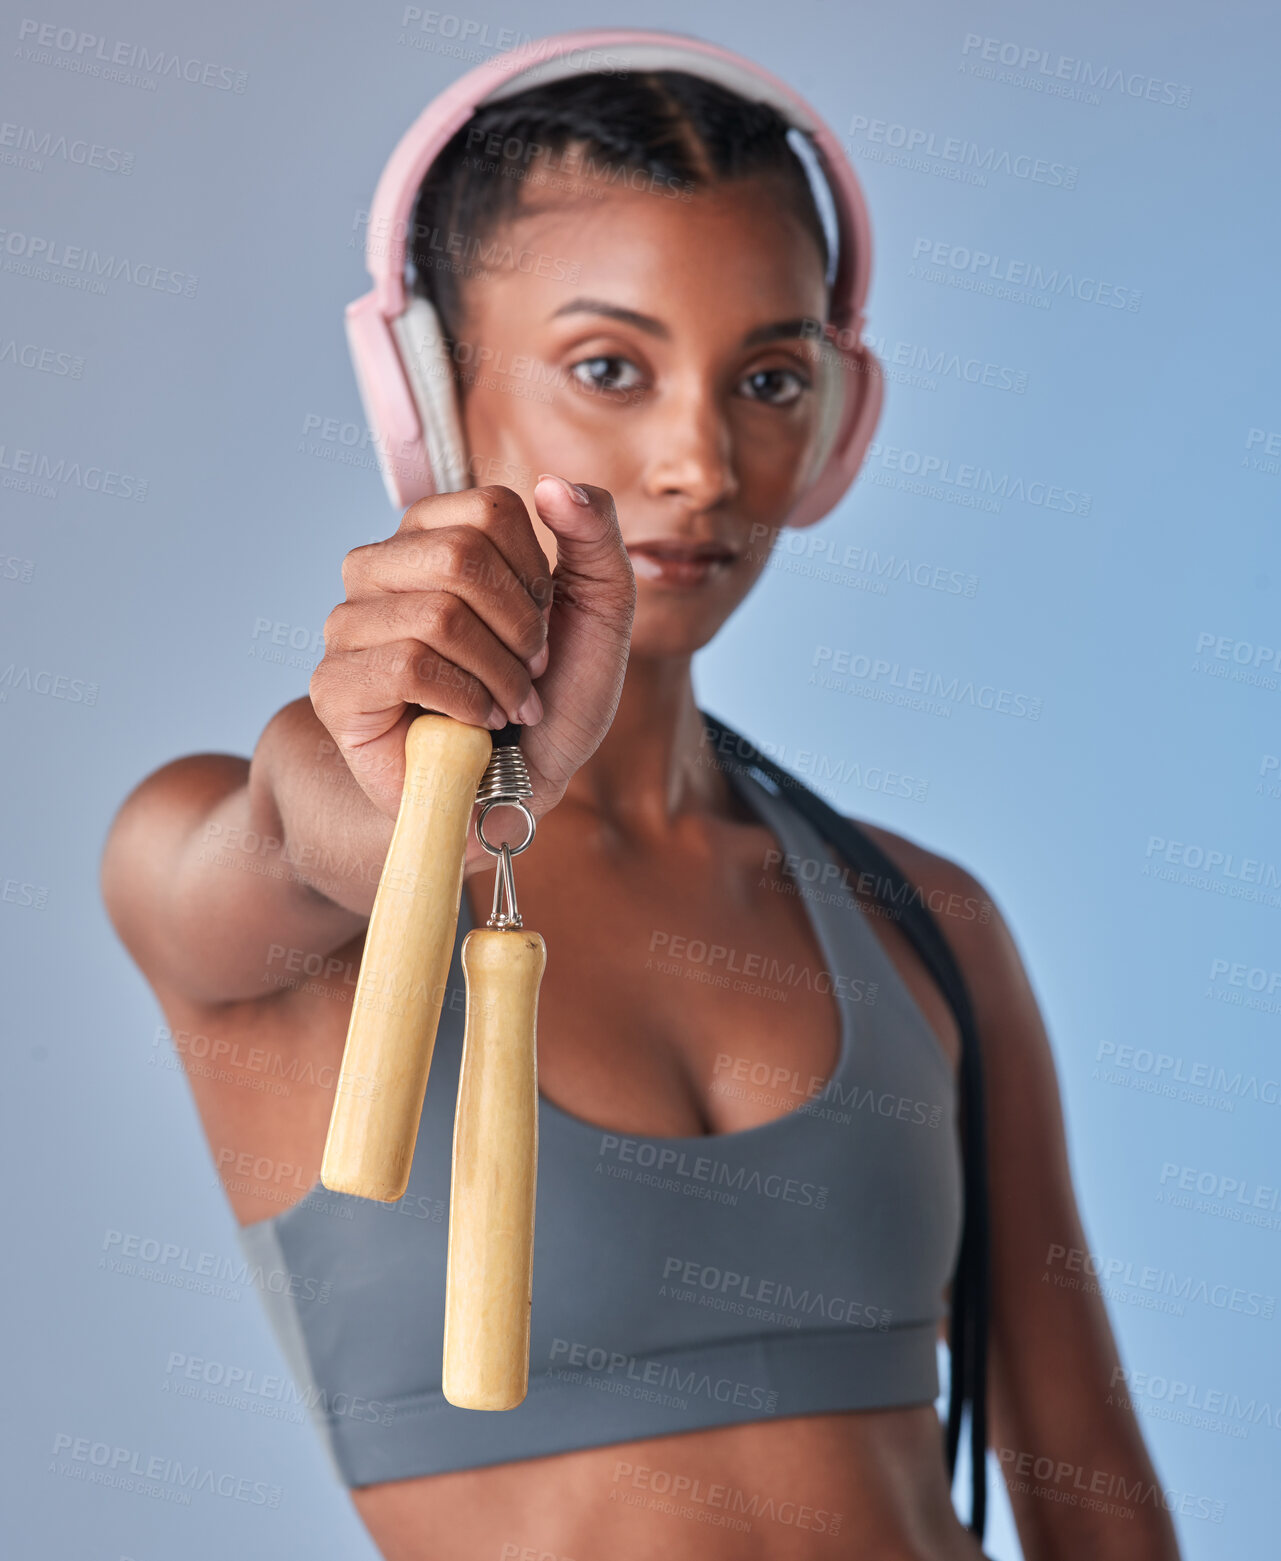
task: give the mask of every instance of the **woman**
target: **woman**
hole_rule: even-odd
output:
[[[369,1533],[391,1561],[493,1556],[966,1558],[981,1552],[953,1510],[935,1394],[962,1217],[958,1017],[904,923],[878,906],[872,874],[845,874],[793,795],[728,762],[695,703],[689,665],[760,578],[779,527],[797,522],[825,452],[823,323],[832,315],[829,241],[810,181],[779,111],[688,70],[585,69],[510,91],[467,116],[422,183],[410,239],[414,291],[430,302],[445,348],[417,337],[423,382],[448,366],[473,485],[411,503],[393,537],[350,551],[309,694],[272,718],[250,759],[195,754],[150,775],[123,804],[104,853],[103,890],[116,927],[162,1003],[174,1033],[216,1036],[232,1065],[188,1075],[247,1250],[263,1267],[273,1322]],[[460,1030],[457,950],[407,1196],[391,1207],[324,1194],[318,1169],[367,920],[401,794],[405,730],[422,706],[491,729],[518,722],[533,782],[538,844],[519,863],[520,908],[551,951],[539,1001],[540,1158],[530,1395],[516,1411],[488,1415],[453,1409],[440,1396],[440,1338],[449,1148]],[[1065,1255],[1083,1251],[1048,1043],[1012,939],[983,886],[957,865],[883,829],[862,829],[936,919],[971,997],[982,1046],[990,1208],[989,1422],[1028,1557],[1173,1558],[1174,1536],[1133,1414],[1109,1392],[1118,1358],[1100,1298],[1064,1282]],[[487,856],[470,841],[458,939],[488,912]],[[876,391],[866,371],[841,386],[857,404]],[[285,1095],[261,1089],[265,1072],[289,1081]]]

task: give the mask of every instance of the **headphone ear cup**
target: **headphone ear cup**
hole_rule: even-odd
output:
[[[854,480],[862,465],[879,423],[885,396],[885,375],[880,361],[866,343],[861,342],[855,352],[845,361],[846,386],[859,388],[860,400],[856,416],[846,444],[846,457],[850,467],[850,482]]]
[[[345,330],[367,424],[373,436],[380,470],[392,507],[399,510],[434,492],[422,442],[420,417],[402,365],[399,348],[374,291],[347,305],[344,318]]]
[[[438,493],[456,491],[469,486],[464,441],[449,350],[435,309],[427,299],[411,293],[404,311],[390,322],[399,348],[401,360],[419,413],[428,464]]]
[[[821,341],[818,358],[819,434],[808,486],[786,523],[797,528],[811,525],[827,514],[838,504],[856,478],[879,421],[884,395],[884,376],[878,359],[864,342],[852,350],[840,348],[828,338]]]
[[[815,452],[808,471],[807,483],[813,483],[823,471],[831,458],[847,409],[847,368],[834,344],[825,337],[818,341],[817,390],[819,420]]]

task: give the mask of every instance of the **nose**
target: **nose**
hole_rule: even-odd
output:
[[[650,445],[645,466],[644,489],[651,498],[677,498],[693,511],[705,511],[734,498],[739,486],[735,471],[733,440],[729,422],[712,388],[701,382],[667,392],[652,410],[645,432]]]

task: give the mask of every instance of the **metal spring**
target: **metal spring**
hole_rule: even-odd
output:
[[[479,784],[477,800],[480,804],[517,801],[533,796],[533,788],[525,761],[518,746],[495,747]]]
[[[532,843],[537,825],[526,803],[534,791],[523,756],[516,745],[495,746],[479,785],[477,796],[480,812],[476,826],[477,836],[484,850],[497,857],[493,904],[487,927],[501,929],[521,928],[523,924],[517,903],[511,857],[521,853]],[[498,846],[491,844],[485,835],[484,824],[491,808],[513,806],[524,815],[528,830],[524,843],[514,846],[505,842]]]

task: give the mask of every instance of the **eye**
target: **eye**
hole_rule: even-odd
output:
[[[585,359],[573,365],[570,372],[579,384],[590,390],[619,392],[633,390],[641,379],[641,370],[629,360],[620,356],[602,355]]]
[[[772,406],[781,407],[793,405],[806,390],[811,388],[809,380],[796,370],[778,367],[757,370],[745,377],[740,383],[740,389],[749,399],[758,400]]]

